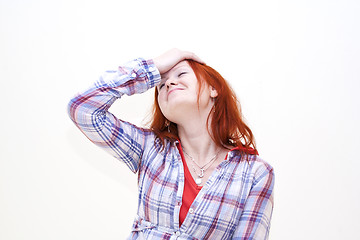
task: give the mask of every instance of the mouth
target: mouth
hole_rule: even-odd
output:
[[[175,91],[179,90],[183,90],[183,88],[173,88],[175,89],[172,89],[168,92],[167,96],[168,96]]]

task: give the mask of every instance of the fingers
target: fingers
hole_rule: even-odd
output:
[[[161,73],[164,73],[168,71],[178,63],[186,59],[190,59],[204,64],[204,61],[203,61],[195,54],[191,52],[187,51],[183,51],[176,48],[174,48],[153,59],[155,64]]]
[[[194,53],[192,52],[184,52],[186,56],[184,59],[190,59],[200,63],[205,64],[205,62],[199,57]]]

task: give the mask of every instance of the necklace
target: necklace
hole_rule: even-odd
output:
[[[194,173],[199,177],[195,179],[195,182],[198,186],[201,185],[202,181],[203,176],[204,178],[204,173],[213,163],[217,158],[218,154],[219,154],[220,150],[211,158],[211,160],[201,167],[194,159],[192,156],[190,156],[183,148],[183,152],[191,159],[193,163],[192,162],[192,166]],[[196,165],[200,170],[200,173],[197,173],[195,166]],[[194,164],[195,162],[195,165]]]

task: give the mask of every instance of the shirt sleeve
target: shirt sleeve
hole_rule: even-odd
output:
[[[251,189],[244,207],[243,212],[240,218],[239,224],[236,229],[232,239],[240,240],[263,240],[268,239],[269,232],[270,228],[270,222],[272,214],[273,208],[273,201],[274,176],[273,169],[270,165],[266,164],[262,164],[257,170],[255,174],[254,181],[253,185]]]
[[[139,164],[145,145],[146,139],[154,134],[146,129],[139,128],[132,124],[118,119],[112,114],[108,110],[115,100],[126,94],[131,95],[144,92],[153,87],[160,81],[160,74],[152,60],[146,60],[139,58],[120,66],[117,70],[105,72],[93,86],[83,92],[76,95],[70,101],[68,105],[68,113],[71,119],[86,137],[95,144],[126,164],[134,173],[138,170]]]

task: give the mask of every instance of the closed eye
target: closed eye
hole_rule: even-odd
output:
[[[161,83],[159,86],[159,90],[160,89],[165,86],[165,83]]]
[[[179,77],[185,74],[187,74],[187,72],[182,72],[177,76]]]

